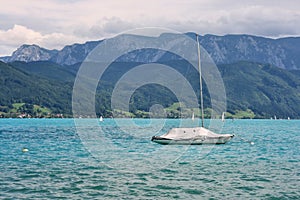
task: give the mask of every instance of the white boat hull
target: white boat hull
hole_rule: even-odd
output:
[[[175,128],[171,129],[168,133],[161,136],[153,136],[151,140],[152,141],[160,144],[189,145],[193,145],[212,144],[224,144],[230,140],[235,136],[231,134],[218,134],[214,133],[211,131],[202,127],[198,127],[196,128]]]
[[[153,136],[151,140],[152,141],[160,144],[177,145],[193,145],[212,144],[224,144],[233,138],[235,136],[231,135],[233,136],[220,137],[212,138],[208,138],[202,137],[204,138],[190,139],[170,139],[157,136]]]

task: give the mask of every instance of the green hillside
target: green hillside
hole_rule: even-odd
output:
[[[18,103],[25,103],[32,106],[37,105],[50,110],[53,114],[63,113],[67,115],[71,115],[71,92],[72,84],[67,84],[62,82],[56,81],[30,74],[20,70],[13,66],[0,62],[0,104],[2,112],[10,110],[13,108],[13,104]]]
[[[227,98],[227,112],[226,116],[232,118],[269,118],[275,115],[279,118],[300,118],[300,71],[288,71],[270,65],[247,62],[239,62],[239,63],[223,65],[218,66],[224,81]],[[48,62],[35,62],[29,63],[15,62],[10,64],[0,63],[0,116],[6,116],[10,117],[14,114],[23,112],[30,113],[35,117],[44,116],[49,112],[53,117],[62,112],[66,116],[71,116],[71,97],[74,78],[79,65],[69,66],[61,66]],[[178,107],[177,98],[171,91],[164,87],[153,84],[143,86],[137,89],[132,96],[130,103],[130,113],[122,113],[120,110],[120,116],[141,117],[149,117],[149,107],[155,104],[160,104],[164,106],[168,117],[180,117],[181,111],[184,117],[189,117],[193,111]],[[111,116],[112,112],[110,102],[112,92],[116,83],[124,73],[139,64],[135,63],[116,63],[109,68],[100,81],[95,98],[96,102],[95,109],[98,115],[102,115],[106,117]],[[199,81],[197,73],[184,62],[178,61],[163,64],[168,64],[188,78],[195,90],[199,91]],[[210,109],[209,94],[204,84],[205,116],[210,117]]]
[[[29,74],[36,75],[40,77],[48,79],[52,79],[67,82],[73,82],[76,75],[76,71],[72,71],[71,67],[62,66],[48,61],[44,61],[30,62],[29,63],[18,61],[16,61],[12,63],[9,63],[16,68],[25,72]]]
[[[299,118],[300,114],[300,74],[289,71],[265,64],[264,65],[255,63],[243,62],[219,66],[226,88],[227,98],[228,112],[234,113],[237,110],[244,110],[249,109],[253,111],[256,117],[272,117],[275,115],[281,118],[293,117],[294,118]]]

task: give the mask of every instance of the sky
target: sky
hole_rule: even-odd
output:
[[[75,43],[83,43],[87,41],[103,39],[131,29],[147,27],[159,27],[166,28],[181,32],[196,32],[201,35],[210,34],[220,35],[233,34],[247,34],[275,38],[291,36],[300,36],[300,1],[296,0],[180,0],[74,0],[0,0],[0,56],[11,55],[11,53],[23,44],[35,44],[48,49],[60,49],[67,45]]]

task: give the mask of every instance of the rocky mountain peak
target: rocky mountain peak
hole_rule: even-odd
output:
[[[52,56],[58,52],[57,50],[50,50],[42,48],[37,45],[33,44],[34,45],[23,44],[25,45],[20,46],[17,50],[13,52],[12,56],[9,58],[9,62],[16,61],[32,62],[33,61],[42,61],[49,60]]]

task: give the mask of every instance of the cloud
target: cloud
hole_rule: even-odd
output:
[[[68,35],[61,33],[42,34],[42,33],[35,31],[24,26],[18,25],[14,25],[13,28],[6,30],[0,30],[0,54],[5,55],[7,55],[6,52],[11,52],[21,45],[24,44],[36,44],[43,47],[51,49],[59,49],[65,46],[65,45],[74,43],[79,41],[84,42],[82,39],[72,35]]]
[[[269,7],[254,5],[249,7],[235,9],[230,12],[226,15],[228,28],[222,27],[220,28],[229,32],[244,33],[266,36],[271,37],[277,37],[290,34],[300,35],[300,28],[295,25],[300,23],[300,11],[295,11],[287,10],[277,7]]]
[[[47,48],[60,48],[66,44],[71,44],[75,42],[83,42],[89,40],[96,40],[111,36],[132,28],[153,27],[163,27],[173,29],[182,32],[194,31],[202,35],[207,34],[216,34],[220,35],[229,34],[251,34],[270,37],[277,37],[287,35],[300,36],[300,12],[299,10],[300,2],[291,0],[282,1],[280,0],[261,0],[244,1],[228,0],[224,1],[214,0],[191,0],[187,1],[175,0],[166,0],[162,1],[158,0],[145,1],[135,0],[118,1],[90,0],[44,0],[43,2],[36,0],[21,1],[17,3],[9,1],[0,0],[1,5],[0,10],[0,55],[4,52],[11,53],[7,49],[15,49],[24,43],[35,43],[43,46]]]
[[[2,44],[6,43],[8,45],[15,45],[21,43],[19,42],[30,43],[33,41],[34,41],[38,43],[42,37],[43,36],[39,33],[27,28],[23,26],[18,25],[14,25],[14,27],[13,28],[6,31],[1,30],[0,33],[0,43]]]
[[[123,20],[118,17],[114,17],[108,18],[106,17],[100,20],[99,20],[94,24],[90,26],[83,26],[81,25],[75,28],[74,33],[76,35],[79,37],[83,37],[91,39],[101,39],[107,37],[132,29],[136,27],[140,27],[140,25],[128,22],[128,21]]]

